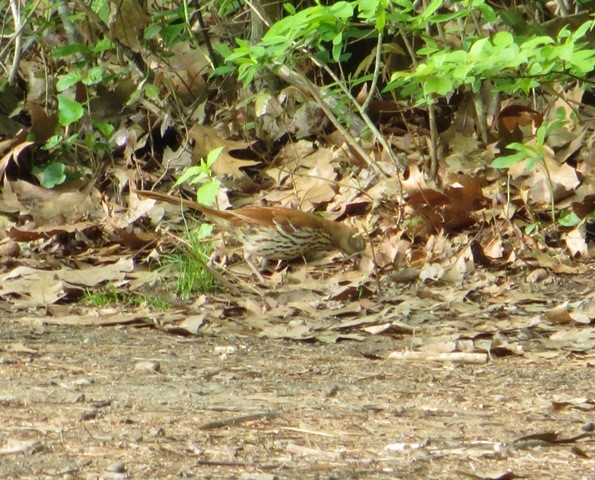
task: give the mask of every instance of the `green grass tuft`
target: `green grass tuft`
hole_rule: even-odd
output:
[[[94,307],[104,307],[110,305],[143,306],[158,310],[166,310],[171,307],[170,303],[157,296],[150,296],[139,293],[132,293],[123,291],[119,291],[112,286],[103,290],[93,291],[85,289],[83,293],[83,302]]]
[[[206,224],[202,224],[197,230],[192,231],[188,231],[186,246],[173,253],[164,256],[162,263],[162,268],[167,272],[175,275],[176,290],[182,299],[186,299],[190,298],[198,292],[203,293],[213,291],[217,289],[218,285],[207,265],[212,249],[212,244],[204,240],[212,233],[212,225]]]

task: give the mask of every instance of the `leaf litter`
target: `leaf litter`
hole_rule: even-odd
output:
[[[109,440],[131,444],[139,458],[162,457],[161,475],[182,461],[187,469],[210,463],[221,469],[295,469],[304,475],[312,470],[341,471],[337,465],[381,465],[382,472],[398,471],[407,477],[441,475],[440,460],[450,458],[446,477],[510,478],[535,471],[534,455],[544,459],[546,471],[594,471],[588,413],[593,412],[593,350],[595,346],[595,308],[592,222],[586,219],[595,202],[592,127],[571,122],[559,128],[547,146],[544,168],[527,169],[520,163],[505,174],[487,167],[497,154],[496,143],[485,146],[455,124],[444,135],[445,148],[436,183],[428,180],[423,166],[425,134],[413,128],[391,140],[407,160],[405,169],[392,179],[381,179],[354,154],[338,132],[324,134],[316,105],[296,101],[292,91],[248,99],[225,111],[213,126],[203,125],[209,86],[201,74],[205,56],[183,44],[171,54],[176,73],[166,80],[184,104],[201,99],[186,137],[177,146],[159,146],[153,131],[163,136],[174,123],[163,106],[134,103],[121,112],[136,87],[123,81],[114,92],[99,91],[92,110],[98,118],[130,117],[113,136],[118,150],[108,173],[114,187],[70,181],[51,191],[5,174],[0,204],[3,213],[1,262],[0,307],[3,325],[0,349],[1,392],[18,382],[21,397],[2,397],[0,456],[11,459],[26,454],[26,468],[41,464],[71,432],[94,429],[93,439],[107,437],[84,452],[96,474],[101,466],[94,458],[109,459],[122,450]],[[322,212],[357,226],[371,244],[362,259],[346,260],[334,253],[315,263],[285,266],[268,273],[263,284],[232,254],[221,272],[234,288],[174,302],[165,312],[145,307],[92,307],[78,303],[83,291],[108,287],[161,296],[166,274],[146,268],[150,261],[169,249],[188,221],[178,210],[130,195],[130,186],[170,183],[184,171],[217,147],[225,147],[213,169],[222,182],[219,207],[266,203]],[[494,131],[495,141],[509,143],[511,132],[528,140],[543,114],[513,105],[500,110],[501,128]],[[24,130],[0,141],[0,172],[21,164],[35,146]],[[568,229],[544,227],[532,236],[526,228],[544,222],[554,198],[557,211],[568,210],[579,215],[579,223]],[[30,102],[31,130],[40,142],[50,134],[57,118]],[[550,112],[583,101],[578,88],[546,100]],[[62,380],[65,371],[76,377],[95,376],[96,381],[77,385],[84,394],[73,396]],[[260,124],[259,142],[245,139],[244,125],[251,114]],[[133,390],[125,379],[142,363],[163,366],[135,372],[144,378]],[[217,431],[216,441],[195,443],[201,427]],[[397,171],[372,144],[368,149],[386,171]],[[169,334],[154,336],[147,350],[147,328]],[[255,438],[270,439],[271,445],[261,451]],[[163,148],[163,155],[148,156],[145,149]],[[130,469],[143,470],[132,457],[126,457]],[[133,105],[153,116],[131,115]],[[26,426],[16,426],[14,418],[28,419]],[[59,411],[47,398],[68,408]],[[283,141],[290,132],[298,139]]]

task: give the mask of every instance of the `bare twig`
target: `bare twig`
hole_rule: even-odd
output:
[[[430,132],[430,178],[434,181],[436,181],[439,167],[438,162],[438,158],[437,154],[438,148],[438,132],[436,118],[436,109],[434,104],[430,104],[428,107],[429,122]]]
[[[3,58],[13,41],[16,41],[19,36],[31,17],[35,12],[41,0],[37,0],[34,6],[32,7],[30,12],[24,21],[20,23],[20,28],[14,32],[4,46],[4,48],[0,52],[0,58]],[[6,72],[7,70],[4,64],[0,60],[0,64]],[[11,4],[15,0],[11,0]]]
[[[427,361],[438,361],[458,363],[481,364],[488,362],[488,354],[484,353],[458,352],[433,353],[429,352],[421,352],[407,351],[405,352],[393,352],[388,355],[388,358],[396,360]]]
[[[275,412],[261,412],[257,413],[240,416],[232,417],[228,418],[205,423],[197,427],[201,430],[214,429],[223,427],[236,425],[247,422],[252,421],[263,419],[268,419],[277,417],[279,414]]]
[[[369,105],[376,89],[377,88],[378,80],[380,73],[381,62],[382,54],[381,56],[383,41],[383,33],[379,31],[376,50],[375,62],[375,66],[373,78],[368,95],[366,99],[362,105],[362,110],[367,111]]]
[[[214,50],[204,22],[199,2],[198,0],[193,0],[193,4],[196,10],[197,20],[202,33],[205,45],[214,68],[217,68],[220,64],[219,58]]]
[[[350,101],[357,111],[359,116],[365,123],[376,139],[384,149],[397,169],[398,171],[400,168],[400,162],[394,154],[386,139],[378,129],[364,110],[344,84],[327,65],[322,64],[313,57],[310,59],[318,66],[322,68],[331,76],[343,93]],[[400,191],[398,195],[402,195]],[[377,166],[378,169],[381,168]]]
[[[13,17],[13,20],[15,28],[15,44],[13,60],[8,79],[10,85],[13,85],[16,81],[19,66],[22,47],[22,27],[20,13],[20,6],[16,0],[10,0],[10,5]]]
[[[320,106],[333,124],[346,139],[351,147],[360,155],[373,170],[385,177],[389,177],[389,174],[383,171],[381,167],[375,162],[354,137],[340,122],[328,102],[330,100],[324,97],[322,90],[307,79],[307,78],[283,65],[278,65],[270,69],[280,78],[297,88],[309,94]]]

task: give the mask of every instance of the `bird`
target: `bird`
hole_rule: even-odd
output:
[[[242,244],[246,259],[254,256],[269,260],[277,261],[286,260],[290,261],[300,259],[309,260],[319,257],[321,253],[338,250],[348,255],[353,255],[363,251],[365,247],[365,240],[355,229],[342,223],[329,220],[314,214],[288,208],[279,207],[249,206],[233,210],[220,210],[192,201],[154,191],[142,190],[133,190],[137,195],[169,203],[181,205],[185,208],[199,211],[218,228],[229,233]]]

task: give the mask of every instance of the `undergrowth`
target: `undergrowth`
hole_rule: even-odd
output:
[[[176,251],[163,256],[161,270],[166,274],[175,276],[175,286],[173,287],[181,298],[188,299],[198,292],[204,293],[216,290],[218,286],[214,277],[207,265],[212,249],[212,244],[204,239],[212,233],[212,226],[208,224],[201,224],[199,228],[194,230],[187,230],[186,245],[178,247]]]
[[[136,292],[128,292],[116,289],[115,287],[109,287],[102,290],[92,291],[86,288],[83,293],[83,302],[94,307],[105,307],[111,305],[142,306],[157,310],[167,310],[171,306],[169,302],[158,296],[151,296]]]

